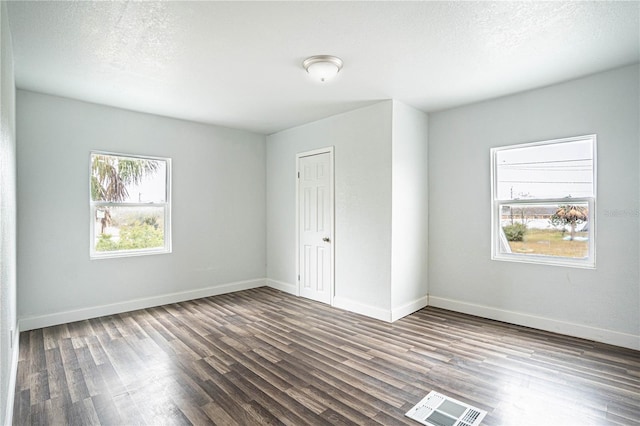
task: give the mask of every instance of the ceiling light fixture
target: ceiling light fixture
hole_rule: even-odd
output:
[[[329,55],[316,55],[308,58],[303,61],[303,66],[310,76],[314,79],[324,82],[336,76],[343,66],[343,61],[337,57]]]

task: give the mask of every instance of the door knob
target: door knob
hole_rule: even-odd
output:
[[[323,241],[328,243],[329,241],[330,243],[330,238],[326,237],[325,238],[324,236]]]

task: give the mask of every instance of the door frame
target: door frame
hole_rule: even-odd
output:
[[[330,306],[334,306],[335,287],[335,220],[334,197],[334,146],[329,146],[323,148],[302,152],[296,154],[295,197],[296,202],[295,207],[295,227],[295,243],[296,275],[297,279],[296,292],[296,296],[300,297],[301,290],[300,267],[300,201],[299,196],[300,178],[300,159],[306,157],[328,153],[329,155],[329,190],[330,194],[329,197],[331,222],[330,231],[331,247],[330,266]]]

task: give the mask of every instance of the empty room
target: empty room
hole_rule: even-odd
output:
[[[640,425],[640,1],[525,2],[389,1],[1,1],[0,12],[0,425],[71,425],[263,425]]]

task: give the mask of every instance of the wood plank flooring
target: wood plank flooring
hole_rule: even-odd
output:
[[[309,425],[419,425],[403,415],[432,389],[487,411],[484,425],[561,425],[610,424],[640,425],[640,356],[638,352],[428,307],[391,325],[264,287],[251,290],[25,332],[20,335],[20,349],[13,424],[90,425],[156,425],[181,424],[259,425],[264,424]]]

